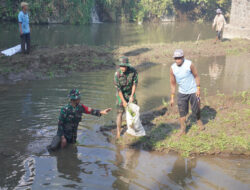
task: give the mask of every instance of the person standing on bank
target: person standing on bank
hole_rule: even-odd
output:
[[[171,100],[170,102],[172,107],[174,104],[174,99],[176,88],[176,82],[179,86],[178,99],[178,106],[180,117],[180,122],[181,128],[179,132],[178,131],[177,136],[180,136],[186,134],[186,117],[189,111],[189,102],[190,102],[192,110],[192,112],[196,115],[197,121],[198,126],[199,124],[200,130],[204,130],[205,129],[200,118],[200,79],[198,75],[197,71],[195,67],[190,60],[185,59],[183,50],[179,49],[174,51],[174,55],[175,63],[171,65],[170,72],[171,97]]]
[[[222,36],[224,28],[225,24],[226,26],[226,21],[223,15],[222,16],[222,12],[221,9],[217,9],[216,12],[217,14],[214,19],[212,27],[214,29],[215,27],[216,33],[216,39],[215,44],[218,40],[222,40]]]
[[[30,31],[29,20],[28,7],[28,3],[24,2],[22,2],[21,5],[22,10],[19,12],[18,17],[19,27],[21,42],[21,47],[22,53],[24,53],[29,54],[30,50]],[[26,49],[25,47],[26,45]]]
[[[136,96],[135,93],[138,82],[138,74],[136,70],[130,65],[129,60],[127,57],[121,57],[119,60],[119,69],[115,72],[114,79],[114,84],[117,90],[117,95],[116,93],[117,99],[117,138],[120,138],[121,129],[122,121],[122,117],[126,107],[129,102],[133,102],[133,103],[137,104]]]

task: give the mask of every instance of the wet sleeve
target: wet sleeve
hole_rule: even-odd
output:
[[[83,113],[88,114],[89,114],[100,117],[101,115],[100,110],[96,110],[86,106],[82,104],[83,112]]]
[[[117,90],[120,91],[121,91],[121,87],[119,81],[118,72],[116,72],[114,76],[114,84]]]
[[[66,109],[64,108],[62,108],[60,114],[58,124],[58,128],[57,135],[59,136],[63,136],[64,134],[64,125],[66,117]]]
[[[21,11],[18,15],[18,22],[21,23],[22,23],[22,15]]]
[[[138,74],[136,70],[134,73],[133,80],[133,85],[134,83],[137,87],[138,81]]]

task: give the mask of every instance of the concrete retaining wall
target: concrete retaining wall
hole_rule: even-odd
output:
[[[250,39],[250,0],[232,0],[232,4],[230,18],[230,24],[226,25],[223,37],[226,38],[245,38]]]

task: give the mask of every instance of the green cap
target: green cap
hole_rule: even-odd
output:
[[[124,57],[120,57],[119,60],[119,66],[129,67],[132,65],[130,65],[128,57],[122,56]]]
[[[70,95],[68,95],[71,100],[76,100],[81,98],[80,91],[77,89],[72,89],[69,94]]]

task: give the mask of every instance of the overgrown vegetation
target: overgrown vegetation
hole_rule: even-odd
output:
[[[178,18],[182,20],[188,19],[192,20],[196,20],[200,22],[213,19],[215,12],[216,8],[221,8],[228,17],[231,5],[231,0],[158,0],[154,1],[144,0],[130,0],[126,1],[120,0],[97,0],[97,4],[101,5],[103,11],[107,13],[112,20],[117,21],[136,21],[157,20],[165,16],[171,16],[175,15]]]
[[[175,16],[180,19],[189,19],[201,22],[213,19],[216,8],[221,8],[228,17],[232,0],[153,0],[109,0],[34,0],[26,0],[30,6],[30,12],[31,22],[38,23],[62,23],[85,24],[90,22],[91,9],[96,6],[100,16],[104,21],[127,22],[140,22],[150,20],[158,20],[162,17],[167,16]],[[0,20],[13,21],[17,21],[17,15],[20,9],[20,4],[21,0],[6,0],[0,2]]]
[[[62,23],[81,24],[85,24],[90,22],[90,17],[91,9],[94,5],[94,0],[26,0],[29,4],[30,14],[30,18],[31,22],[36,23]],[[18,12],[21,10],[20,6],[21,0],[7,0],[1,3],[0,16],[1,20],[12,21],[17,21]]]

